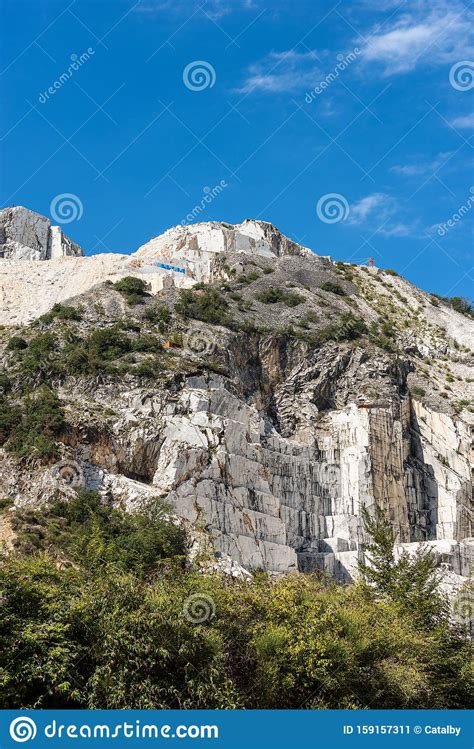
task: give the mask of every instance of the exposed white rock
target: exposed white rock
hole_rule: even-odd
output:
[[[43,261],[67,255],[82,256],[83,252],[80,247],[63,234],[60,226],[52,226],[48,218],[21,206],[0,210],[0,259],[7,259],[21,261]]]

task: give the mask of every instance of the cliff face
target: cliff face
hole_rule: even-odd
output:
[[[237,227],[211,224],[175,229],[145,245],[133,257],[142,264],[134,275],[145,279],[144,268],[158,261],[164,282],[160,291],[134,307],[111,285],[99,284],[67,302],[79,311],[78,320],[45,319],[16,330],[4,329],[2,359],[12,387],[6,397],[14,402],[25,379],[35,388],[47,381],[64,403],[67,425],[58,438],[60,457],[53,465],[40,465],[33,453],[19,462],[6,443],[0,454],[0,496],[12,497],[19,504],[43,502],[57,491],[67,493],[81,487],[91,488],[132,510],[150,495],[166,498],[199,538],[206,538],[218,558],[227,556],[246,569],[261,567],[275,572],[325,570],[341,580],[349,580],[364,549],[360,507],[382,506],[392,522],[400,548],[416,549],[420,542],[429,543],[441,557],[453,585],[468,573],[471,538],[473,394],[472,390],[473,320],[390,273],[334,263],[292,243],[267,224],[249,221]],[[122,351],[102,351],[103,367],[91,358],[90,370],[74,371],[74,346],[92,357],[90,337],[95,330],[120,330]],[[24,364],[38,334],[54,336],[45,362],[26,370]],[[8,342],[13,332],[28,344],[18,352]],[[179,286],[192,286],[198,280],[212,283],[183,294]]]
[[[64,256],[83,256],[83,250],[63,234],[59,226],[52,226],[49,219],[26,208],[19,206],[0,210],[0,259],[6,259],[24,261],[28,260],[41,261],[48,260]]]

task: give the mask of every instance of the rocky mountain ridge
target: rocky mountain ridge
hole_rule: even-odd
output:
[[[81,487],[98,489],[104,497],[132,509],[153,495],[165,498],[214,560],[225,559],[247,570],[262,567],[275,572],[324,570],[341,580],[350,580],[365,549],[359,509],[380,505],[391,519],[400,548],[416,549],[421,541],[430,545],[443,560],[449,585],[460,585],[472,562],[473,376],[473,320],[446,302],[420,290],[393,272],[334,262],[288,240],[269,224],[247,221],[240,225],[204,224],[173,228],[129,256],[63,257],[42,262],[17,259],[0,260],[2,322],[0,352],[5,372],[4,399],[26,413],[25,385],[31,398],[47,384],[64,408],[64,422],[54,437],[56,456],[40,461],[35,440],[19,458],[13,426],[0,451],[0,496],[11,497],[18,505],[41,503],[58,491],[67,493]]]

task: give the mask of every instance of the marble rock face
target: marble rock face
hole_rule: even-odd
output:
[[[63,234],[60,226],[52,226],[48,218],[21,206],[2,209],[0,213],[0,259],[24,261],[43,261],[65,256],[83,256],[83,250]]]
[[[446,568],[450,587],[461,587],[472,563],[472,488],[474,429],[472,370],[474,321],[397,276],[332,262],[289,240],[270,224],[251,220],[235,225],[211,222],[173,228],[128,255],[107,253],[88,258],[44,217],[22,208],[4,210],[0,215],[0,301],[2,324],[21,325],[48,311],[54,303],[70,300],[85,311],[77,330],[81,335],[135,313],[110,283],[131,274],[148,282],[151,293],[172,310],[167,336],[179,331],[185,346],[171,349],[170,364],[151,379],[128,375],[123,379],[74,377],[63,379],[57,389],[68,413],[69,434],[63,457],[78,466],[85,485],[133,511],[149,497],[162,496],[195,534],[206,537],[220,563],[237,575],[260,567],[275,573],[324,571],[342,582],[354,578],[366,547],[360,509],[382,507],[395,528],[396,555],[427,543]],[[53,496],[57,489],[49,468],[17,466],[6,450],[0,450],[0,496],[11,497],[18,504],[36,504]],[[212,281],[238,285],[239,293],[226,297],[235,325],[211,325],[179,313],[180,289]],[[340,335],[318,338],[316,345],[286,329],[299,323],[315,335],[354,314],[365,325],[363,338]],[[273,287],[298,290],[297,306],[259,302],[260,291]],[[391,315],[397,347],[379,346],[374,331]],[[212,344],[210,353],[187,348],[186,339],[195,334]],[[140,317],[138,330],[146,329],[146,317]]]

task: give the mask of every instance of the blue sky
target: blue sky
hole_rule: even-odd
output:
[[[219,220],[235,223],[251,217],[273,222],[284,233],[321,254],[362,263],[371,255],[379,266],[396,268],[417,285],[444,295],[473,295],[474,177],[472,171],[474,21],[468,0],[361,0],[354,2],[239,0],[59,0],[0,0],[1,57],[0,164],[1,205],[25,205],[45,215],[60,214],[65,232],[91,253],[110,251],[130,252],[171,226],[191,220]],[[71,214],[61,196],[72,194]]]

